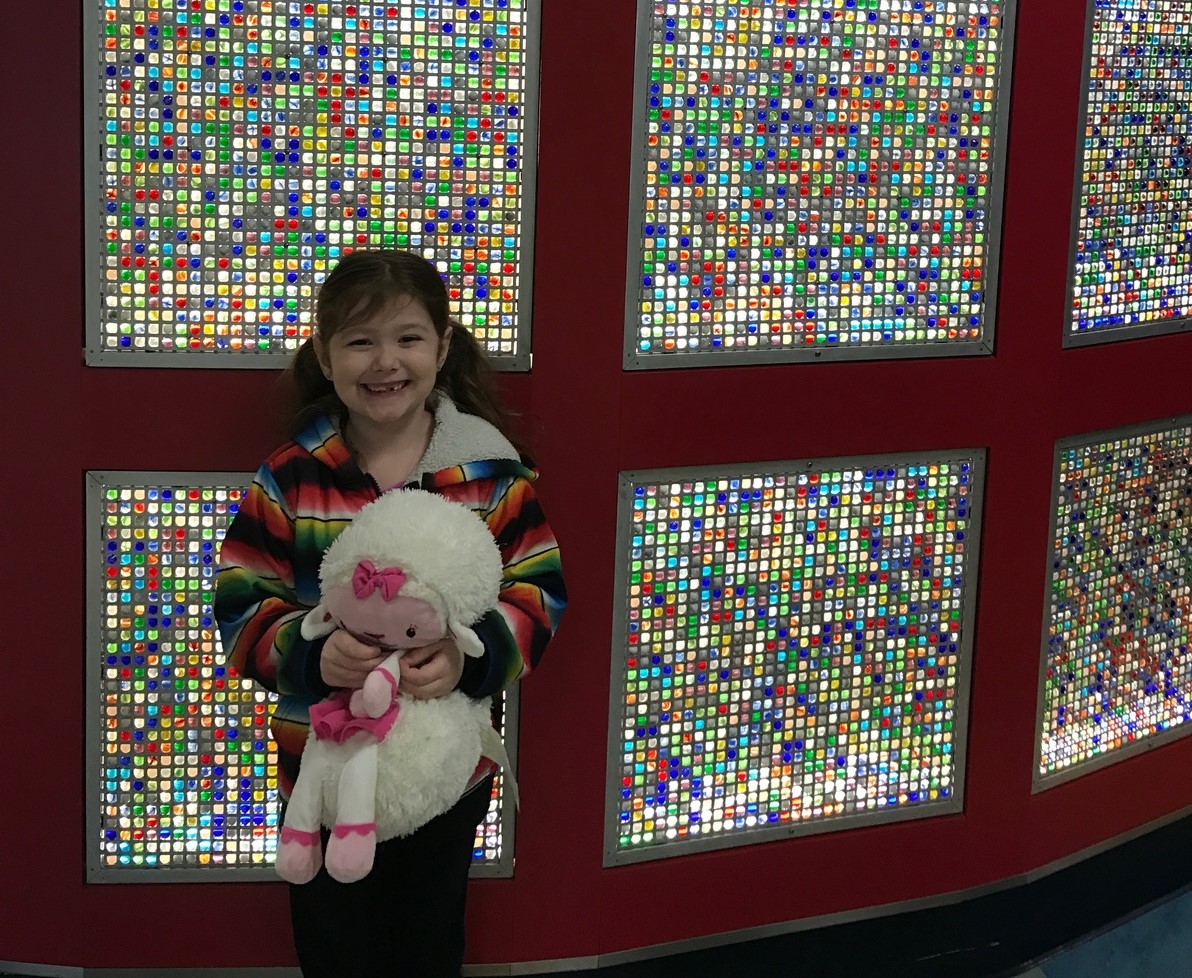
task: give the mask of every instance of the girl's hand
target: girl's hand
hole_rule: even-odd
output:
[[[426,700],[441,697],[453,691],[458,683],[463,671],[464,657],[452,638],[448,637],[430,644],[407,652],[402,656],[399,690],[413,698]]]
[[[325,641],[320,660],[320,670],[323,681],[332,687],[355,689],[362,688],[368,675],[388,657],[389,653],[377,647],[362,643],[342,628],[332,633]]]

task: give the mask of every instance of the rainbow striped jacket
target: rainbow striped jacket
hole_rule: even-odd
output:
[[[380,490],[370,476],[359,470],[333,419],[324,416],[263,462],[221,544],[214,609],[225,655],[236,671],[280,695],[269,725],[279,752],[279,789],[288,799],[309,729],[308,707],[331,691],[320,676],[319,661],[323,640],[308,641],[299,634],[302,617],[319,601],[318,569],[325,550],[363,506],[377,498]],[[458,688],[475,699],[499,693],[537,664],[555,630],[567,601],[557,545],[532,488],[537,472],[522,462],[513,446],[487,421],[461,412],[444,396],[431,403],[436,423],[419,471],[406,482],[468,506],[485,520],[501,550],[504,570],[499,606],[473,627],[485,647],[481,658],[467,658]]]

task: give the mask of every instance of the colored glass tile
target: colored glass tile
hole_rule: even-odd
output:
[[[1058,454],[1047,629],[1045,635],[1037,779],[1042,783],[1076,775],[1098,760],[1112,760],[1149,745],[1155,738],[1180,728],[1187,734],[1192,716],[1192,662],[1188,657],[1192,610],[1192,426],[1186,421],[1142,431],[1103,432],[1092,438],[1061,445]]]
[[[526,143],[535,93],[527,91],[529,0],[431,0],[420,4],[342,3],[269,0],[97,0],[98,116],[93,130],[100,173],[92,234],[98,257],[91,286],[99,294],[96,354],[109,364],[122,353],[190,351],[287,354],[310,332],[314,294],[337,258],[358,247],[385,247],[417,251],[436,262],[449,281],[453,313],[493,355],[518,355],[526,270],[521,261],[529,199],[525,161],[535,150]],[[250,365],[251,357],[242,356],[219,365]]]
[[[668,470],[623,476],[619,602],[622,624],[614,651],[607,840],[612,862],[678,854],[697,847],[741,844],[912,812],[929,817],[958,807],[967,689],[966,617],[973,601],[979,455],[965,457],[839,460],[699,476]]]
[[[1077,224],[1075,232],[1068,340],[1076,342],[1169,331],[1192,314],[1192,145],[1187,104],[1192,97],[1192,8],[1182,0],[1090,0],[1085,116],[1078,154]]]
[[[1004,108],[999,82],[1009,40],[1004,25],[1010,3],[945,0],[817,0],[807,3],[766,0],[753,5],[653,2],[648,37],[639,43],[639,97],[644,100],[635,203],[641,219],[629,229],[638,278],[630,283],[628,358],[643,366],[678,366],[669,357],[761,351],[811,357],[833,349],[877,357],[906,348],[942,355],[989,348],[998,213],[994,212],[998,121]]]

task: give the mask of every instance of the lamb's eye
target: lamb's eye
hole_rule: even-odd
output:
[[[407,638],[414,638],[416,635],[416,627],[412,625],[407,628],[406,633]]]

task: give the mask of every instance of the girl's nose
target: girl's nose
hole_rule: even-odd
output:
[[[400,361],[400,348],[398,344],[388,343],[377,343],[376,350],[376,362],[378,366],[386,369],[390,369],[397,366]]]

